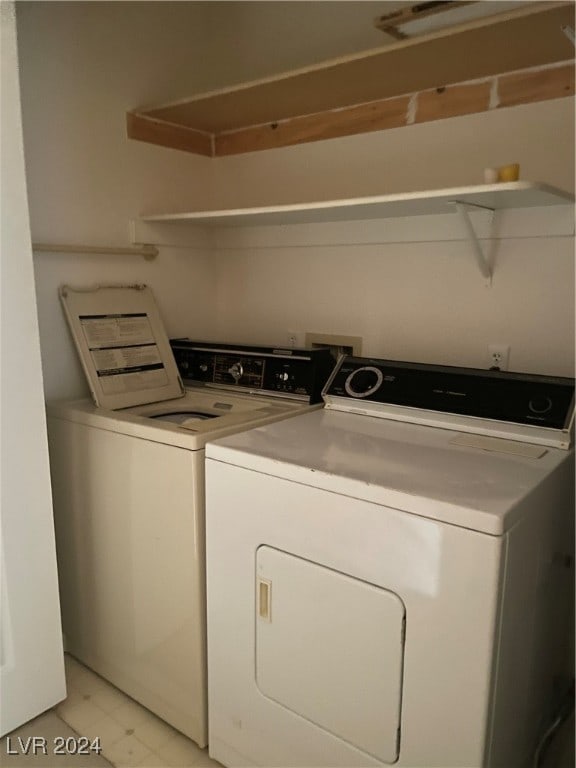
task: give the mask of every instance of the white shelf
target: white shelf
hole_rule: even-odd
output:
[[[455,213],[457,203],[492,210],[498,210],[574,204],[574,195],[545,184],[519,181],[492,185],[471,186],[400,194],[276,206],[222,210],[211,210],[141,216],[141,221],[161,223],[188,222],[206,227],[242,227],[249,226],[316,223],[406,217]]]
[[[395,219],[400,220],[416,216],[434,216],[451,214],[459,220],[460,227],[470,244],[472,254],[483,277],[491,284],[492,266],[485,254],[470,214],[478,211],[488,215],[492,223],[492,212],[516,209],[541,208],[574,205],[574,195],[545,184],[521,181],[508,183],[462,187],[400,194],[298,204],[225,210],[212,210],[143,216],[139,221],[145,225],[180,224],[192,223],[196,232],[210,229],[270,225],[293,225]],[[133,222],[133,242],[143,242],[136,232],[138,222]]]

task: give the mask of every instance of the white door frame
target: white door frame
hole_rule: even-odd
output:
[[[0,736],[5,734],[49,708],[66,696],[52,507],[38,327],[24,161],[16,36],[15,3],[2,1],[0,5],[1,52],[1,189],[0,290],[1,330],[0,425],[1,512],[0,565]]]

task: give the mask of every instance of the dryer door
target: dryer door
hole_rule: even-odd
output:
[[[382,761],[391,763],[398,759],[405,616],[404,604],[396,594],[312,562],[267,546],[260,546],[256,553],[256,683],[264,695],[359,749]]]

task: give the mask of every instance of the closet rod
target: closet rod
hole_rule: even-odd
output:
[[[98,246],[61,244],[33,243],[32,246],[34,251],[69,253],[101,254],[122,255],[141,255],[147,260],[151,260],[155,258],[159,252],[157,247],[153,245],[144,245],[132,247],[120,247]]]

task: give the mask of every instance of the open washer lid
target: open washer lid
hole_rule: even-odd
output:
[[[144,404],[179,398],[183,396],[184,390],[167,336],[151,290],[145,285],[98,285],[82,288],[63,285],[59,291],[65,314],[96,406],[114,410]]]

